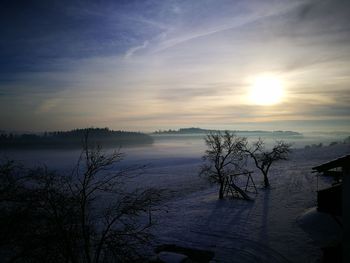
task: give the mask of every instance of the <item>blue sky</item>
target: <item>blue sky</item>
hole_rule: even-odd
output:
[[[207,128],[240,129],[349,131],[350,125],[350,22],[350,1],[230,1],[226,0],[170,1],[5,1],[0,2],[0,130],[62,130],[88,126],[109,127],[115,129],[148,131],[193,126]],[[257,105],[248,100],[250,88],[256,77],[265,73],[281,80],[285,96],[277,103],[272,105]]]

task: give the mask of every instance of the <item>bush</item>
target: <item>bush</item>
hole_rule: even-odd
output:
[[[160,191],[152,189],[127,192],[123,191],[123,180],[132,173],[141,170],[141,166],[119,169],[115,173],[115,164],[122,160],[123,155],[118,152],[107,154],[103,153],[100,148],[89,149],[86,143],[76,168],[67,176],[50,171],[45,167],[29,170],[11,161],[4,161],[0,166],[0,232],[1,236],[0,249],[0,256],[4,261],[15,262],[70,262],[74,263],[83,262],[93,263],[104,262],[132,262],[142,256],[138,253],[140,248],[148,243],[151,237],[148,230],[152,222],[139,219],[149,216],[156,203],[160,201]]]

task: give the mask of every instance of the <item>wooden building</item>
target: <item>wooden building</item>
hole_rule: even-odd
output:
[[[341,245],[342,253],[342,262],[350,262],[350,154],[312,168],[313,170],[326,175],[334,177],[334,184],[329,188],[318,191],[317,196],[317,207],[318,211],[327,213],[333,216],[335,219],[340,218],[339,222],[341,223],[343,230],[343,240]],[[332,262],[331,261],[324,260],[327,262]],[[333,262],[337,262],[333,259]]]

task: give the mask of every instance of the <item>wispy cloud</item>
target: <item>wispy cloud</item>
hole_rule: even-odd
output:
[[[126,52],[125,57],[126,59],[130,58],[134,53],[138,51],[146,48],[149,44],[149,43],[147,40],[142,43],[144,44],[134,47],[131,48]]]

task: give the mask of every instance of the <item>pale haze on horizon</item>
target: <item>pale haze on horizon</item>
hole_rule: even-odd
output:
[[[27,130],[32,131],[63,130],[93,126],[136,131],[153,131],[159,129],[175,129],[183,127],[198,127],[216,129],[256,130],[337,131],[350,131],[350,1],[299,0],[293,1],[249,1],[207,0],[187,1],[166,0],[162,1],[1,1],[0,9],[0,130]]]

